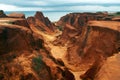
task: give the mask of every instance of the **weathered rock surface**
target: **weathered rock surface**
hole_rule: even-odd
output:
[[[0,69],[0,80],[58,80],[56,79],[63,80],[75,80],[73,75],[65,66],[60,64],[55,58],[51,56],[51,54],[44,46],[44,42],[41,37],[42,36],[35,33],[28,27],[23,24],[25,23],[21,23],[21,25],[17,24],[12,24],[15,23],[16,23],[17,19],[13,18],[14,19],[10,18],[8,20],[4,18],[6,20],[2,20],[2,17],[0,20]],[[12,20],[12,23],[11,23],[8,22]],[[22,19],[18,19],[18,21],[20,20]],[[25,26],[20,26],[23,25]]]
[[[116,53],[118,54],[115,54],[112,56],[108,58],[106,59],[108,60],[102,60],[102,62],[97,63],[93,64],[93,66],[83,75],[81,77],[86,80],[94,80],[92,79],[97,80],[119,80],[120,78],[120,73],[119,75],[120,71],[119,73],[120,69],[120,53]]]
[[[35,16],[33,17],[28,17],[27,20],[31,28],[31,29],[36,28],[41,31],[49,33],[53,33],[55,29],[55,25],[52,23],[50,21],[47,17],[43,17],[45,16],[41,13],[43,12],[36,12]]]
[[[36,41],[33,36],[31,31],[28,29],[23,27],[23,28],[17,26],[13,26],[12,24],[11,28],[9,24],[9,26],[6,26],[0,25],[1,28],[0,29],[0,63],[1,67],[0,74],[0,79],[3,80],[7,80],[16,78],[18,80],[55,80],[59,79],[64,80],[70,80],[69,77],[73,76],[71,79],[72,80],[74,80],[74,77],[70,71],[65,69],[64,68],[66,66],[64,66],[59,65],[57,61],[51,56],[50,55],[45,49],[42,44],[43,44],[43,41],[38,38]],[[61,68],[63,67],[63,69]]]
[[[23,26],[29,28],[30,28],[30,27],[26,19],[20,19],[22,20],[17,20],[12,23],[18,25]]]
[[[90,27],[92,27],[93,32],[91,32],[88,37],[86,45],[87,45],[86,48],[84,47],[83,55],[82,53],[83,56],[85,53],[87,58],[85,58],[83,62],[85,61],[85,59],[89,58],[89,61],[91,61],[94,56],[93,62],[94,61],[92,65],[88,70],[83,76],[80,76],[84,79],[89,80],[89,79],[91,80],[95,79],[93,80],[107,80],[112,79],[119,80],[119,67],[117,67],[119,63],[119,54],[116,54],[114,57],[114,53],[117,53],[119,51],[120,43],[120,32],[119,27],[120,23],[119,22],[111,21],[90,21],[88,25]],[[91,39],[93,42],[91,45],[90,36],[91,35]],[[84,51],[87,51],[88,48],[88,52],[86,54]],[[91,47],[88,45],[95,46],[90,48]],[[100,77],[103,75],[104,75],[104,77]],[[111,57],[111,58],[108,57],[112,56]],[[116,70],[117,68],[118,70],[118,71]],[[99,57],[94,57],[97,56]],[[94,31],[95,29],[95,33]],[[90,34],[92,33],[94,34]],[[114,70],[111,70],[112,69]],[[114,74],[115,73],[117,74]]]
[[[117,17],[113,17],[112,20],[115,21],[120,21],[120,17],[119,16]]]
[[[0,53],[4,53],[3,54],[7,52],[15,51],[18,50],[16,51],[26,50],[30,50],[32,47],[31,43],[33,43],[32,40],[33,39],[32,36],[33,35],[27,34],[32,32],[28,29],[23,27],[22,29],[20,26],[8,25],[0,25],[1,29],[0,27],[0,41],[1,39],[0,43],[1,43],[0,49],[1,47],[0,51],[1,49]]]
[[[21,13],[18,13],[14,12],[7,15],[7,16],[11,18],[25,18],[25,14]]]
[[[98,13],[72,13],[68,14],[62,17],[61,18],[57,23],[58,26],[62,26],[64,28],[63,31],[62,35],[61,36],[59,42],[58,40],[58,44],[61,43],[59,44],[64,44],[70,40],[72,40],[70,42],[75,39],[74,38],[75,36],[79,36],[82,32],[82,28],[87,25],[87,22],[91,20],[102,20],[103,18],[104,17],[108,15],[106,14],[100,13],[96,14]]]
[[[118,28],[120,24],[119,22],[114,22],[100,21],[96,21],[94,22],[93,20],[93,23],[88,24],[88,26],[83,29],[83,31],[78,38],[76,38],[77,40],[69,46],[67,56],[66,54],[67,61],[68,59],[69,64],[74,65],[75,65],[74,63],[78,64],[82,64],[81,65],[86,63],[87,65],[91,65],[91,63],[93,64],[98,58],[103,57],[105,58],[110,56],[114,54],[113,53],[117,52],[119,47],[115,47],[120,45],[117,45],[120,39],[120,33],[118,29]]]
[[[87,72],[83,75],[85,76],[80,75],[86,80],[94,80],[99,70],[108,57],[112,56],[113,54],[118,52],[120,49],[120,25],[119,21],[113,20],[107,20],[105,21],[104,17],[107,17],[107,14],[97,14],[91,13],[93,14],[89,14],[83,13],[85,14],[80,14],[72,13],[74,14],[69,14],[65,16],[64,16],[59,20],[57,24],[58,26],[62,26],[64,27],[63,32],[59,39],[56,40],[57,44],[64,45],[68,47],[65,58],[67,66],[74,71],[82,71]]]

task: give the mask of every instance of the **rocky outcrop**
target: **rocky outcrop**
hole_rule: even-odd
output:
[[[114,21],[120,21],[120,17],[119,16],[117,17],[118,16],[114,17],[111,19]]]
[[[109,15],[102,13],[71,13],[69,14],[68,14],[60,18],[60,20],[56,23],[59,25],[63,25],[67,23],[73,26],[78,27],[85,25],[86,22],[90,20],[102,20],[103,17],[104,19],[104,17]]]
[[[23,26],[29,28],[30,28],[30,27],[26,19],[20,19],[22,20],[17,20],[12,23],[18,25]]]
[[[32,36],[31,34],[30,36],[31,31],[29,29],[25,28],[21,28],[18,26],[14,26],[10,25],[8,26],[6,25],[0,25],[1,26],[0,31],[0,47],[1,45],[0,49],[1,47],[0,51],[1,55],[2,53],[5,54],[7,52],[15,51],[18,50],[16,51],[27,50],[31,50],[32,48],[31,42],[32,43],[33,43]],[[10,26],[11,26],[11,27],[9,27]],[[11,28],[12,27],[14,27],[12,28]]]
[[[0,23],[5,23],[9,24],[22,26],[25,27],[30,28],[30,27],[26,19],[24,19],[18,18],[20,19],[16,18],[0,18]]]
[[[108,14],[98,13],[72,13],[74,14],[69,14],[65,16],[64,16],[58,21],[57,25],[64,26],[64,28],[63,32],[61,36],[58,40],[54,41],[59,43],[60,44],[67,44],[68,50],[67,48],[67,53],[66,58],[68,62],[70,65],[74,65],[76,68],[79,65],[83,66],[87,65],[88,66],[83,68],[86,68],[92,64],[100,57],[107,57],[113,55],[113,53],[117,52],[119,47],[115,47],[118,46],[117,43],[120,39],[119,26],[120,25],[119,22],[111,21],[102,21],[102,19]],[[96,20],[98,21],[93,21]],[[89,57],[89,61],[88,59]],[[79,67],[78,69],[80,69]],[[92,56],[93,55],[95,56]]]
[[[36,12],[35,16],[33,17],[28,17],[27,20],[31,28],[31,29],[35,28],[39,30],[44,32],[53,33],[55,29],[55,25],[52,23],[50,21],[47,17],[43,17],[45,16],[41,13],[43,12]]]
[[[7,15],[9,18],[25,18],[25,15],[22,13],[18,13],[14,12]]]
[[[1,67],[0,74],[0,80],[15,80],[13,79],[20,80],[58,80],[56,79],[63,80],[75,80],[73,74],[64,66],[66,65],[61,65],[51,54],[44,46],[44,42],[42,39],[41,35],[39,35],[33,32],[30,28],[25,26],[26,25],[22,26],[18,23],[19,24],[15,24],[17,20],[21,20],[22,19],[14,18],[9,18],[8,21],[6,17],[6,20],[1,20],[4,18],[1,18],[0,21],[0,69]],[[8,22],[12,20],[12,24],[11,22]]]
[[[94,80],[92,79],[97,80],[119,80],[120,78],[120,73],[119,75],[120,71],[119,73],[120,69],[120,59],[119,61],[120,57],[120,53],[118,53],[108,58],[106,59],[108,60],[103,61],[93,65],[85,74],[80,77],[86,80]]]
[[[32,70],[30,65],[30,61],[27,60],[31,60],[26,56],[25,55],[31,56],[29,55],[33,55],[32,52],[34,50],[37,48],[39,49],[42,47],[37,46],[36,41],[35,42],[34,38],[32,34],[32,31],[30,29],[16,25],[2,24],[1,22],[0,27],[0,58],[1,56],[0,61],[1,68],[0,73],[0,78],[1,80],[5,80],[14,79],[16,76],[16,79],[21,80],[23,80],[23,78],[27,78],[31,80],[34,79],[38,80],[34,77],[33,72],[32,74],[29,70],[27,73],[24,69],[25,69],[26,62],[28,66],[27,65],[26,69],[30,69]],[[40,42],[42,46],[42,39]],[[21,63],[18,62],[21,61]]]
[[[114,80],[119,80],[120,78],[120,73],[119,75],[120,71],[119,73],[120,69],[120,53],[118,53],[108,58],[104,63],[101,68],[95,76],[94,80],[101,80],[105,79],[106,80],[111,80],[109,79]]]
[[[66,57],[69,63],[73,65],[76,65],[73,63],[80,64],[81,66],[82,62],[84,65],[86,62],[87,66],[89,64],[90,66],[92,62],[92,65],[96,60],[97,59],[101,57],[104,57],[105,58],[110,56],[114,54],[113,53],[117,52],[119,47],[115,47],[120,45],[117,45],[120,39],[120,33],[118,29],[119,25],[120,25],[119,22],[117,22],[111,21],[113,22],[107,21],[109,22],[105,21],[93,21],[92,23],[92,21],[87,25],[88,26],[84,28],[83,31],[80,36],[75,39],[77,39],[74,43],[69,46],[68,51]],[[112,26],[111,24],[112,22]]]
[[[73,43],[68,45],[67,53],[65,59],[66,57],[67,62],[70,66],[70,67],[72,66],[71,70],[72,69],[77,71],[80,70],[80,71],[82,70],[86,72],[84,75],[85,76],[80,76],[86,80],[100,80],[97,78],[95,78],[102,66],[108,57],[112,56],[113,54],[118,52],[119,51],[120,43],[119,45],[120,39],[120,32],[119,27],[120,23],[115,21],[89,21],[87,25],[83,29],[83,30],[79,37],[78,35],[75,39],[77,40]],[[112,76],[113,75],[108,72],[106,73],[108,73]],[[102,76],[100,79],[101,80],[103,80]],[[111,78],[109,76],[108,80]],[[100,75],[103,73],[99,73]]]
[[[66,62],[65,64],[71,69],[75,71],[83,71],[86,73],[80,77],[86,80],[94,80],[95,78],[95,77],[108,57],[112,56],[113,54],[118,52],[120,47],[120,43],[119,45],[120,39],[120,32],[119,28],[120,23],[119,22],[115,20],[113,22],[112,18],[109,20],[105,20],[104,18],[109,16],[107,14],[99,13],[101,14],[94,13],[90,14],[86,13],[83,14],[77,13],[69,14],[65,16],[62,17],[57,23],[58,26],[60,26],[64,27],[62,35],[58,38],[60,39],[55,40],[56,44],[64,45],[68,47],[65,58]]]
[[[99,13],[72,13],[68,14],[62,17],[61,18],[57,23],[58,26],[62,26],[64,28],[63,31],[63,32],[60,38],[57,42],[59,43],[57,44],[64,44],[70,40],[74,40],[74,36],[79,36],[82,32],[84,30],[82,30],[85,25],[86,27],[87,22],[91,20],[102,20],[103,18],[103,17],[107,16],[107,14]]]
[[[0,18],[6,17],[6,15],[3,10],[0,10]]]
[[[6,25],[0,25],[1,29],[0,27],[0,66],[1,70],[0,71],[0,79],[2,80],[6,79],[7,80],[17,78],[15,79],[22,80],[58,80],[56,79],[74,80],[74,77],[70,71],[65,69],[64,68],[66,66],[64,66],[59,65],[57,61],[51,56],[49,52],[45,49],[43,45],[43,41],[37,37],[33,36],[31,30],[24,27],[20,27],[15,25],[10,26]],[[73,76],[73,78],[71,79],[68,78],[72,76]],[[63,66],[63,69],[62,68]]]

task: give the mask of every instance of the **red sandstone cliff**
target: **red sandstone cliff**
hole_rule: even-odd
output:
[[[83,61],[83,63],[90,64],[92,61],[92,63],[97,59],[100,57],[105,57],[105,58],[110,56],[114,53],[118,51],[118,47],[116,47],[120,39],[120,33],[118,29],[118,28],[120,24],[119,22],[113,22],[115,21],[110,22],[104,21],[94,21],[92,22],[91,20],[91,22],[88,26],[84,28],[84,30],[77,39],[75,43],[74,41],[73,45],[72,43],[68,49],[68,53],[66,57],[68,59],[69,63],[74,65],[74,63],[79,64]]]
[[[75,13],[69,14],[61,18],[57,23],[58,26],[60,26],[64,27],[63,33],[62,33],[61,37],[57,39],[57,43],[62,44],[67,44],[67,51],[64,58],[63,63],[61,59],[55,59],[50,52],[50,49],[47,49],[48,46],[43,46],[46,44],[48,45],[50,43],[44,43],[43,39],[40,34],[36,33],[42,31],[52,34],[54,31],[54,25],[50,22],[48,18],[45,18],[41,12],[37,12],[35,16],[27,18],[27,22],[25,18],[0,18],[0,72],[0,80],[10,80],[8,79],[15,80],[13,79],[20,80],[71,80],[75,80],[74,76],[69,70],[69,69],[75,71],[82,71],[86,72],[83,75],[79,74],[79,75],[82,79],[89,80],[104,80],[102,79],[108,80],[112,79],[115,80],[119,80],[119,60],[120,54],[119,56],[118,51],[120,51],[120,22],[115,20],[113,21],[103,21],[103,18],[107,16],[107,14],[99,13]],[[56,47],[54,46],[55,47],[50,47],[52,48]],[[103,72],[106,71],[105,73]]]
[[[36,12],[35,16],[33,17],[28,17],[27,20],[31,28],[31,29],[35,28],[41,31],[49,33],[53,33],[55,29],[55,25],[52,23],[50,21],[46,16],[45,18],[42,12]]]
[[[87,22],[91,20],[102,20],[103,18],[103,17],[107,16],[107,14],[99,13],[72,13],[68,14],[62,17],[61,18],[57,23],[58,26],[62,26],[63,28],[63,32],[61,36],[59,41],[58,42],[58,43],[63,44],[64,44],[68,41],[70,40],[74,40],[75,35],[76,36],[79,36],[82,32],[83,27],[86,26]]]
[[[117,53],[113,55],[114,56],[109,57],[105,60],[101,60],[101,62],[97,62],[93,64],[93,65],[84,75],[80,76],[82,78],[86,80],[92,79],[97,80],[119,80],[120,78],[120,73],[119,75],[120,71],[119,73],[120,69],[120,59],[119,61],[120,57],[120,53]]]
[[[120,24],[119,22],[114,20],[114,21],[111,20],[107,21],[103,21],[105,16],[107,16],[108,15],[101,14],[101,16],[99,19],[98,14],[76,14],[72,13],[74,14],[69,14],[65,16],[64,16],[59,20],[57,24],[64,27],[63,32],[59,39],[60,40],[56,40],[57,42],[58,43],[62,45],[65,44],[67,44],[67,52],[65,58],[70,69],[72,69],[76,71],[84,71],[86,72],[83,77],[82,75],[81,77],[86,80],[92,80],[96,79],[97,80],[95,77],[99,71],[100,68],[101,70],[101,65],[103,65],[104,61],[115,53],[117,53],[120,49],[119,50],[120,46]],[[98,73],[101,74],[103,73]],[[101,78],[100,80],[102,80]],[[119,74],[119,71],[118,72]],[[112,77],[112,74],[111,75]]]
[[[1,18],[0,21],[0,69],[1,67],[0,74],[0,80],[10,80],[8,79],[15,80],[58,80],[56,79],[65,80],[74,80],[74,77],[72,73],[63,65],[59,63],[59,61],[54,58],[51,54],[44,46],[44,42],[42,39],[41,35],[39,35],[35,33],[28,27],[24,24],[24,21],[22,24],[23,19],[13,18]],[[17,22],[19,23],[16,23]]]
[[[13,18],[25,18],[25,15],[23,13],[19,13],[13,12],[15,13],[11,13],[7,15],[8,17]]]

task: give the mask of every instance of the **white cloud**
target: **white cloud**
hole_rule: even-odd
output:
[[[32,3],[36,5],[47,5],[47,2],[43,1],[33,1]]]
[[[0,10],[9,11],[41,11],[48,10],[46,11],[53,10],[52,8],[44,8],[44,9],[40,7],[20,7],[12,5],[4,4],[0,4]]]
[[[120,0],[68,0],[70,1],[66,0],[58,0],[60,1],[56,0],[50,0],[48,1],[52,1],[57,3],[57,2],[70,3],[76,3],[80,2],[87,3],[120,3]],[[46,1],[47,1],[47,0],[46,0]]]
[[[33,1],[33,4],[40,5],[45,5],[46,7],[31,7],[33,6],[29,7],[26,7],[22,6],[24,7],[19,7],[14,5],[2,4],[0,4],[0,9],[6,11],[63,11],[61,10],[68,11],[74,11],[72,12],[77,11],[120,11],[120,6],[119,5],[117,6],[113,5],[115,6],[109,6],[95,5],[88,5],[78,6],[74,6],[70,5],[72,6],[67,6],[53,7],[47,7],[49,4],[48,3],[50,2],[38,1]],[[69,0],[69,2],[80,2],[81,1],[82,2],[95,1],[97,0],[83,0],[85,1],[81,0],[83,1],[79,0]],[[112,2],[118,1],[119,4],[120,1],[116,0],[108,0]],[[58,4],[61,2],[59,1],[56,3]],[[102,3],[103,0],[98,1],[100,2],[101,1]],[[57,1],[55,0],[50,0],[53,1]],[[62,0],[60,1],[64,1],[66,0]]]
[[[14,10],[18,7],[12,5],[0,4],[0,10],[11,11],[9,10]]]
[[[120,6],[111,6],[107,7],[94,5],[95,6],[89,5],[87,6],[74,6],[67,8],[67,10],[80,11],[119,11],[120,10]]]

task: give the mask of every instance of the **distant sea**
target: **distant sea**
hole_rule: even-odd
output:
[[[55,12],[43,11],[44,16],[48,17],[52,22],[57,21],[61,18],[59,17],[61,17],[69,13],[72,13],[70,12],[64,12],[66,11],[62,12]],[[35,15],[36,11],[5,11],[6,14],[11,14],[9,13],[15,12],[24,13],[26,17],[33,16]]]

